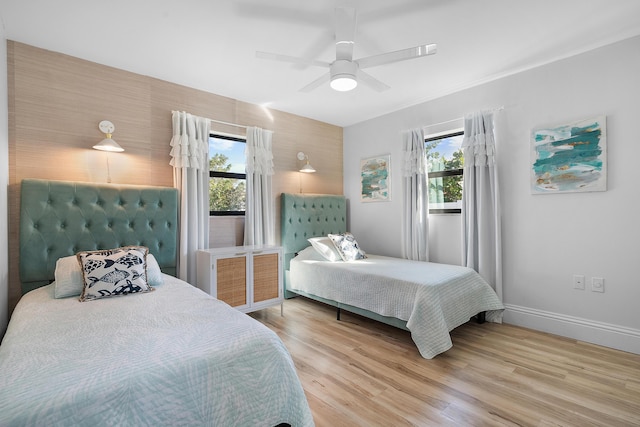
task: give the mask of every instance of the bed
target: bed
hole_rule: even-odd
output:
[[[0,349],[0,425],[76,425],[80,426],[137,425],[312,426],[313,419],[290,355],[277,335],[260,323],[173,276],[176,266],[177,191],[171,188],[89,184],[63,181],[24,180],[21,185],[20,266],[23,296],[14,310]],[[71,276],[62,276],[61,262],[77,252],[84,255],[87,250],[90,256],[122,256],[116,262],[128,261],[132,268],[146,268],[146,277],[152,289],[80,302],[79,298],[90,296],[93,291],[81,286],[73,296],[57,297],[61,284]],[[125,247],[124,252],[92,250]]]
[[[339,320],[340,310],[348,311],[410,331],[412,337],[422,357],[430,359],[452,347],[452,343],[449,332],[474,317],[493,322],[501,322],[504,307],[493,289],[473,270],[465,267],[417,261],[366,254],[366,258],[349,261],[335,260],[331,261],[318,250],[310,246],[309,239],[323,237],[330,234],[344,236],[347,232],[346,219],[347,203],[343,195],[310,195],[283,193],[281,197],[281,235],[285,258],[285,296],[289,298],[298,295],[313,299],[337,307]]]

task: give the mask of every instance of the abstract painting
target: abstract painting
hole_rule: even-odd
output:
[[[600,116],[593,119],[585,120],[560,126],[534,130],[531,137],[532,157],[532,194],[543,194],[573,192],[606,191],[606,116]]]
[[[390,189],[390,155],[383,155],[361,160],[361,201],[366,202],[389,201],[391,196]]]

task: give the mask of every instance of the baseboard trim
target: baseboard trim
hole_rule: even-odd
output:
[[[503,321],[507,323],[554,334],[637,354],[640,354],[640,330],[566,315],[509,304],[505,304],[505,309]]]

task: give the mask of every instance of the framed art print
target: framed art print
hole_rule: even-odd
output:
[[[360,160],[361,162],[360,166],[361,180],[361,202],[370,202],[387,201],[391,200],[390,183],[390,154]]]
[[[531,180],[531,190],[533,194],[543,194],[575,192],[606,191],[607,178],[606,145],[606,115],[559,126],[538,129],[533,131],[531,137],[531,155],[532,159]]]

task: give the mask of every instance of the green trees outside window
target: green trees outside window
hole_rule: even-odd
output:
[[[425,150],[427,158],[429,182],[429,199],[430,213],[460,213],[463,187],[463,155],[461,147],[464,132],[456,132],[425,139]]]

